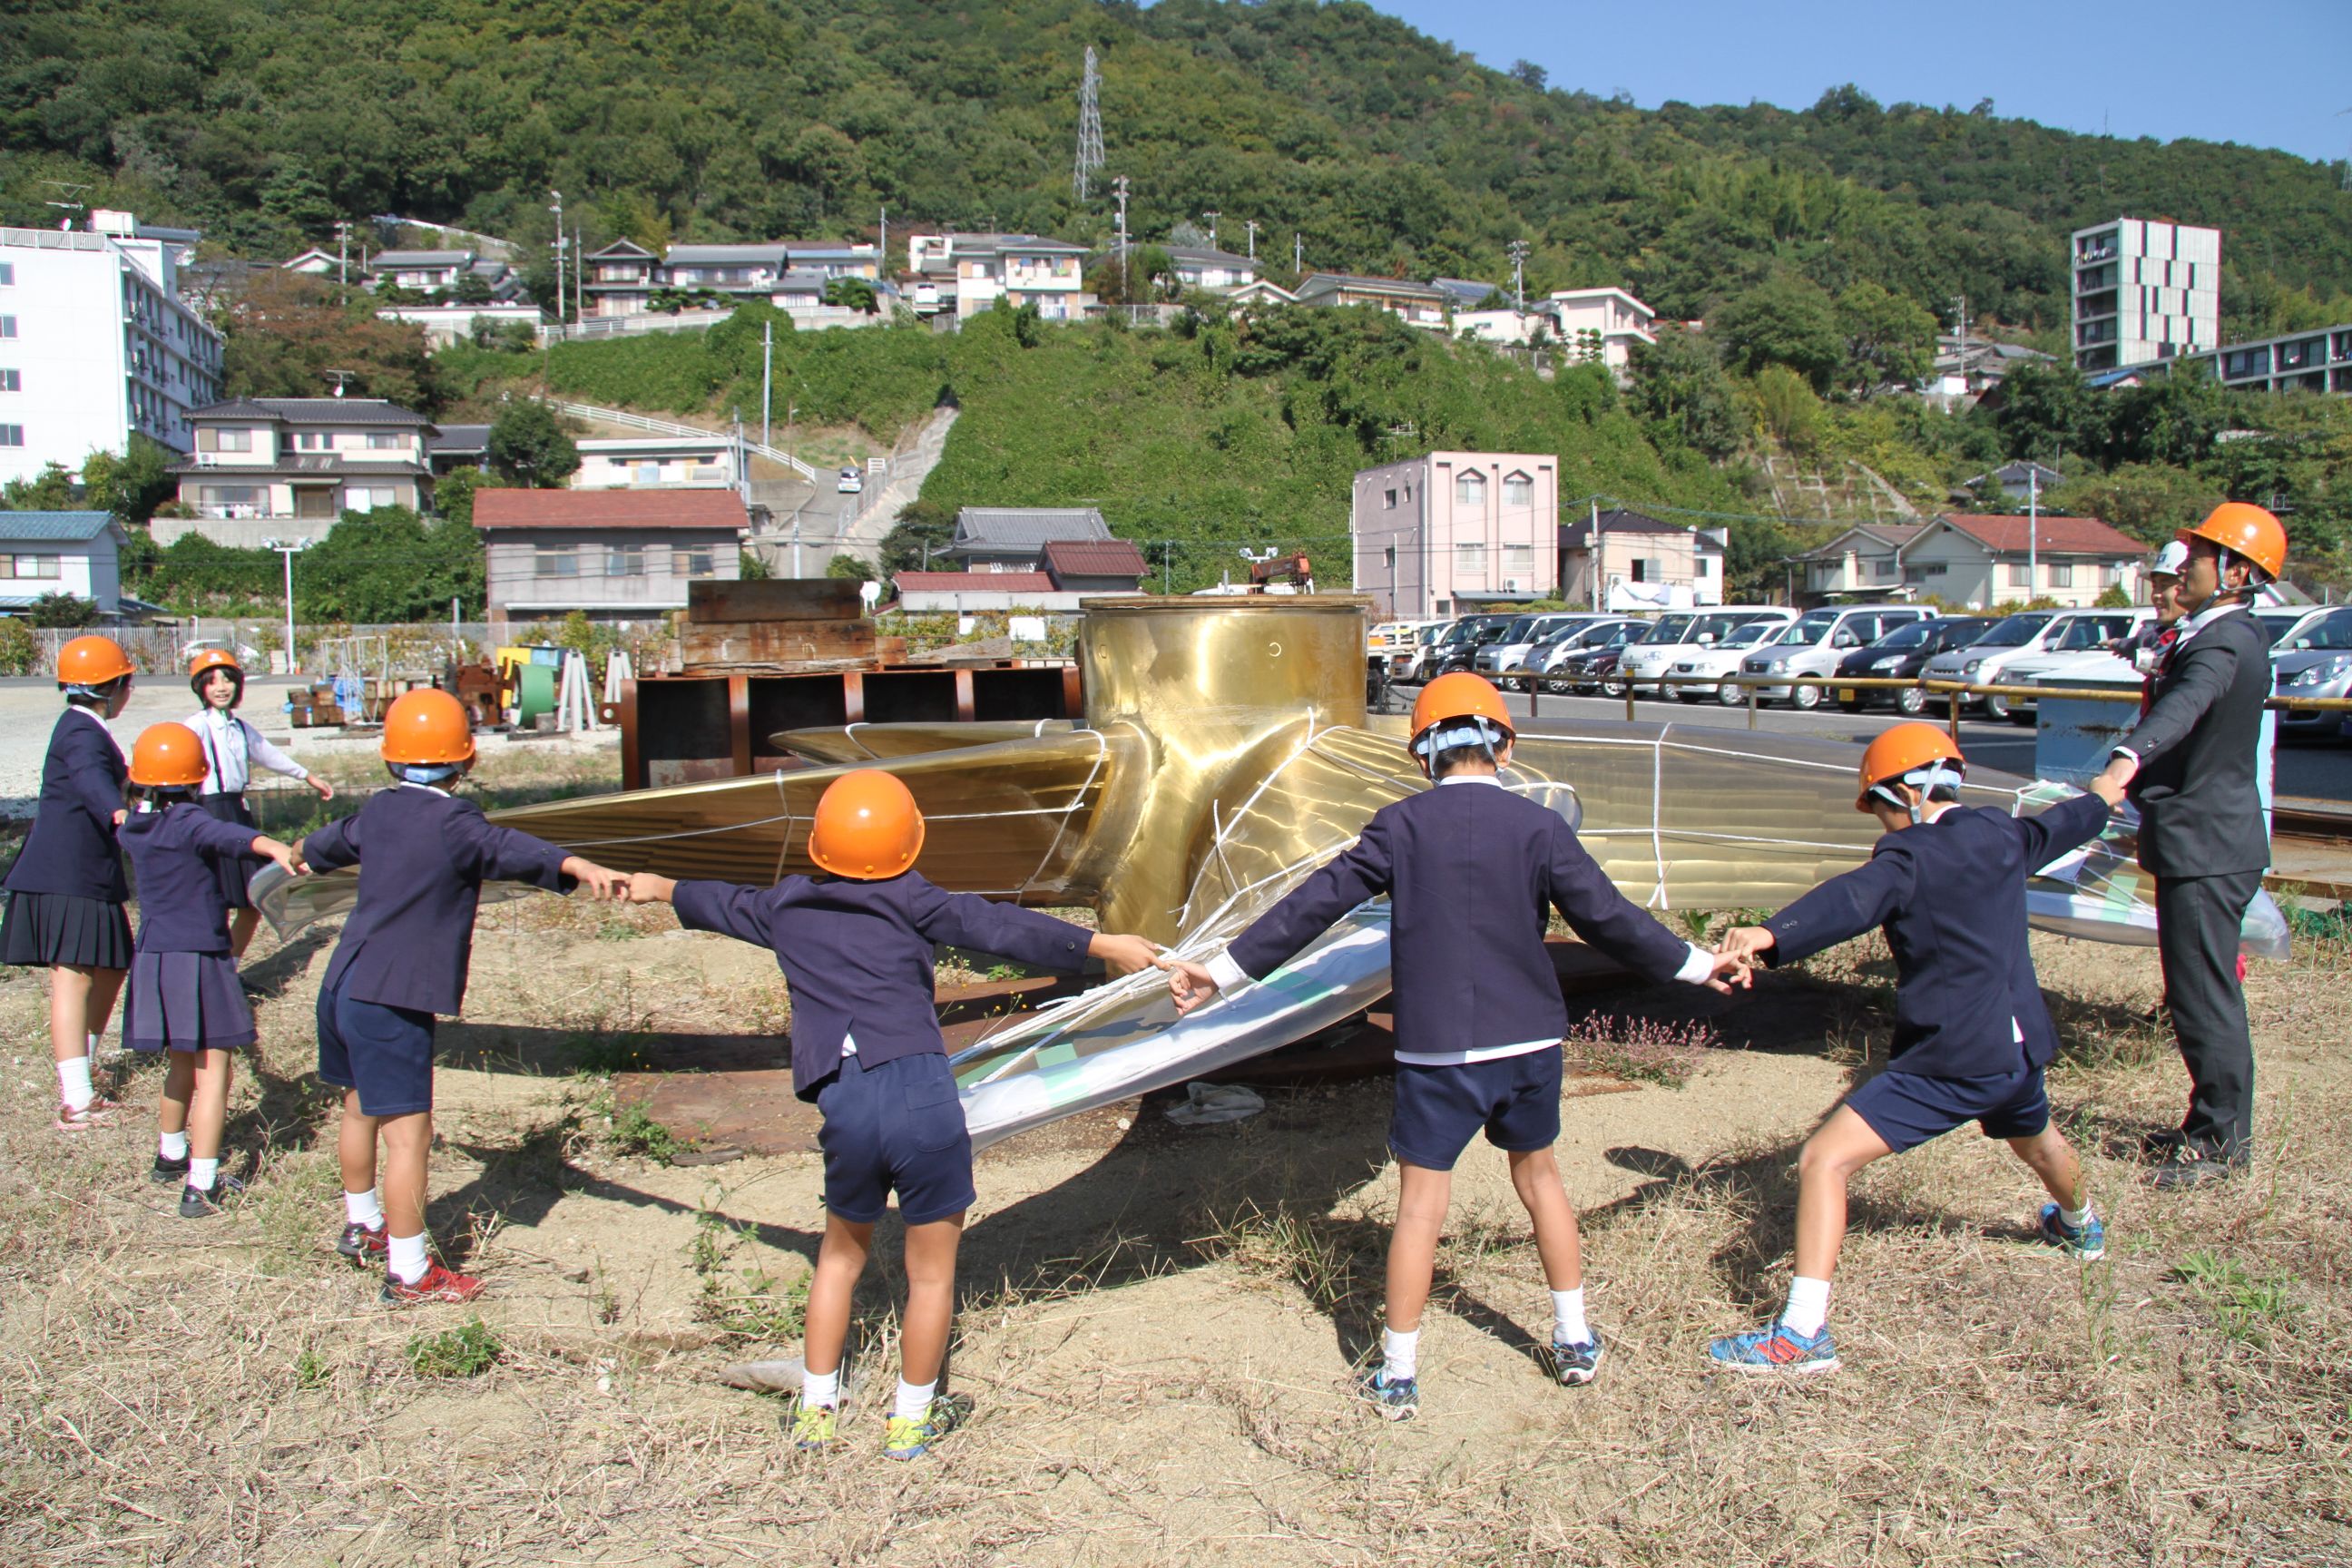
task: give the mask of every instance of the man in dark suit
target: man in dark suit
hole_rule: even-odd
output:
[[[2242,922],[2271,861],[2257,769],[2262,721],[2273,679],[2266,641],[2247,610],[2256,592],[2284,567],[2285,537],[2278,520],[2263,509],[2231,501],[2177,537],[2189,548],[2177,592],[2186,616],[2157,676],[2153,701],[2137,727],[2116,746],[2104,778],[2126,789],[2141,814],[2138,860],[2156,880],[2159,945],[2167,1001],[2192,1086],[2188,1112],[2179,1131],[2151,1135],[2149,1150],[2170,1156],[2154,1178],[2158,1186],[2176,1189],[2227,1178],[2251,1161],[2253,1053],[2237,962]]]

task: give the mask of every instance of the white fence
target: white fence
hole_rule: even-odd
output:
[[[596,421],[656,434],[687,437],[709,437],[728,433],[629,411],[547,398],[547,405],[557,412],[572,417]],[[787,452],[747,438],[742,443],[744,451],[786,467],[813,483],[819,478],[818,470]]]

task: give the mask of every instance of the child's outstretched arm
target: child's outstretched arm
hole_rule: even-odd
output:
[[[588,889],[593,898],[600,900],[624,898],[624,876],[578,856],[565,856],[559,867],[561,873],[574,879],[578,885]]]
[[[290,876],[300,876],[307,874],[309,868],[302,858],[299,848],[266,836],[255,836],[249,843],[250,851],[271,859]]]
[[[1784,908],[1763,926],[1736,928],[1726,934],[1717,952],[1721,960],[1771,964],[1800,960],[1883,925],[1910,895],[1916,874],[1909,854],[1886,847],[1865,865],[1828,880]]]
[[[1159,946],[1147,939],[1134,934],[1097,932],[1088,942],[1087,956],[1103,961],[1111,973],[1123,975],[1150,967],[1158,961]]]

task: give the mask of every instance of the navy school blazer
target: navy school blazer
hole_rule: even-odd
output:
[[[258,830],[214,818],[204,807],[180,802],[159,811],[133,811],[120,831],[120,840],[138,874],[140,921],[136,947],[139,952],[228,954],[226,907],[212,862],[248,855]]]
[[[118,903],[130,897],[112,822],[112,813],[123,807],[128,766],[105,723],[89,710],[70,706],[55,725],[43,766],[41,788],[35,823],[4,884],[9,891],[66,895]]]
[[[2110,814],[2099,797],[2086,794],[2025,818],[1986,808],[1952,807],[1935,819],[1881,837],[1868,863],[1814,888],[1765,923],[1776,937],[1764,960],[1774,964],[1800,960],[1876,927],[1884,927],[1898,973],[1892,1058],[1902,1072],[1941,1078],[1989,1077],[2017,1070],[2021,1034],[2027,1064],[2042,1067],[2056,1053],[2056,1037],[2034,973],[2028,942],[2025,885],[2032,873],[2100,834]]]
[[[1568,1026],[1565,1003],[1544,941],[1549,910],[1556,909],[1582,942],[1654,982],[1678,978],[1693,964],[1694,948],[1619,892],[1558,812],[1482,780],[1465,779],[1423,790],[1374,813],[1353,847],[1322,866],[1233,942],[1226,953],[1250,979],[1264,980],[1347,911],[1381,893],[1391,896],[1392,1002],[1400,1051],[1437,1054],[1560,1038]]]
[[[1083,966],[1093,932],[1038,911],[944,890],[912,871],[876,881],[787,876],[772,888],[757,889],[712,880],[678,881],[672,900],[682,928],[719,932],[771,950],[788,983],[792,1003],[791,1041],[795,1094],[809,1100],[839,1067],[844,1037],[854,1036],[857,1056],[868,1067],[904,1056],[945,1052],[934,1002],[934,944],[950,944],[991,952],[1042,968],[1075,973]]]
[[[316,871],[361,866],[357,897],[322,983],[348,998],[435,1014],[457,1015],[464,998],[480,884],[487,879],[510,880],[561,892],[574,884],[559,870],[567,851],[526,834],[488,824],[479,805],[428,786],[404,784],[376,793],[357,814],[329,824],[305,838],[301,853]]]

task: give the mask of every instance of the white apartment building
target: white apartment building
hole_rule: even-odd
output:
[[[1084,293],[1083,268],[1086,247],[1031,235],[950,233],[910,236],[908,243],[908,268],[931,283],[940,305],[945,303],[945,284],[952,288],[957,315],[965,319],[993,307],[998,297],[1008,298],[1013,306],[1033,305],[1046,321],[1081,320],[1093,297]]]
[[[2218,349],[2221,230],[2128,217],[2073,232],[2070,251],[2073,277],[2073,342],[2076,366],[2085,372],[2101,372]]]
[[[737,479],[734,440],[726,436],[684,437],[646,435],[621,437],[581,437],[574,440],[582,464],[569,482],[570,488],[581,490],[635,489],[733,488]]]
[[[194,447],[191,411],[219,400],[222,368],[222,337],[179,299],[177,269],[194,250],[194,232],[142,227],[129,213],[93,212],[89,230],[0,228],[0,481],[37,477],[50,462],[76,471],[92,451],[123,452],[135,431],[184,454]]]

